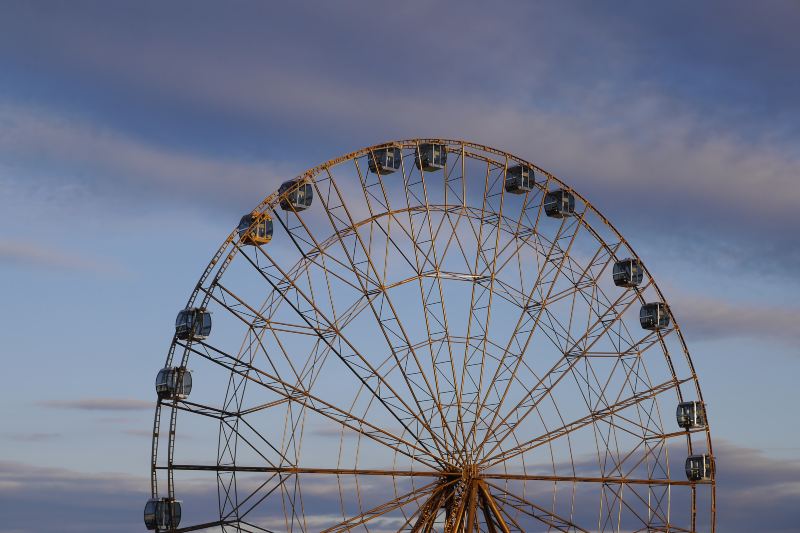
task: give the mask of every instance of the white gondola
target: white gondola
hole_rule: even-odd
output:
[[[176,335],[179,340],[202,340],[208,337],[212,326],[211,313],[202,308],[188,308],[180,311],[177,316],[175,323]]]
[[[243,216],[240,220],[238,231],[241,244],[246,245],[260,245],[269,243],[273,234],[273,225],[272,218],[266,213],[251,213]]]
[[[290,211],[301,211],[306,209],[311,206],[313,199],[313,186],[309,183],[301,179],[299,180],[295,179],[284,182],[279,189],[279,193],[281,196],[280,205],[283,210]],[[291,191],[284,196],[287,191]]]
[[[646,303],[641,307],[639,316],[640,320],[640,324],[643,329],[654,331],[659,329],[668,327],[670,323],[670,316],[666,304],[659,302],[655,303]]]
[[[686,429],[697,429],[706,427],[707,423],[705,405],[701,402],[692,401],[679,403],[676,410],[676,418],[679,427]]]
[[[567,190],[559,189],[559,190],[548,192],[544,201],[544,209],[547,216],[555,218],[563,218],[572,215],[575,209],[575,198],[573,194]]]
[[[640,285],[643,280],[644,273],[644,269],[641,263],[638,259],[628,258],[615,262],[613,269],[613,280],[616,286],[631,288]]]
[[[524,194],[532,190],[535,184],[535,177],[533,169],[524,165],[517,165],[507,168],[504,184],[506,192],[514,194]]]
[[[419,145],[418,151],[415,162],[416,167],[426,172],[436,171],[444,168],[447,160],[447,152],[444,144],[434,143],[424,143]]]
[[[147,530],[169,531],[178,527],[181,520],[181,502],[170,498],[161,498],[159,499],[149,499],[146,504],[144,511],[144,521]]]
[[[192,389],[192,377],[191,372],[184,368],[178,367],[167,367],[162,369],[158,372],[155,384],[156,391],[159,399],[166,400],[184,399],[188,397]]]
[[[702,455],[695,455],[687,457],[685,464],[685,471],[688,481],[706,481],[712,479],[714,471],[713,459],[709,455],[706,454]]]
[[[392,173],[400,168],[402,155],[399,147],[386,147],[379,148],[369,152],[368,159],[368,165],[371,172],[383,175]]]

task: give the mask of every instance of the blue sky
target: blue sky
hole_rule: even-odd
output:
[[[146,497],[154,375],[164,360],[174,317],[214,250],[239,218],[287,178],[332,157],[385,140],[429,136],[462,138],[508,150],[551,171],[590,199],[634,245],[660,283],[684,329],[712,413],[713,435],[719,447],[721,531],[789,531],[800,517],[793,501],[800,492],[799,351],[800,245],[800,35],[800,7],[793,1],[678,3],[659,6],[642,3],[546,3],[412,2],[380,6],[367,2],[273,4],[246,1],[224,6],[210,2],[70,3],[5,2],[0,9],[0,240],[2,376],[0,414],[0,514],[11,517],[0,532],[63,530],[64,519],[81,531],[139,531],[140,507]],[[35,525],[19,517],[30,506],[61,499],[53,514]],[[755,526],[745,520],[768,504],[775,524]]]

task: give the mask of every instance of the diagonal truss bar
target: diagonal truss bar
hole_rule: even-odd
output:
[[[526,474],[490,473],[485,472],[480,475],[484,479],[512,480],[531,481],[561,482],[580,483],[594,483],[628,485],[678,486],[692,486],[711,483],[708,481],[690,481],[666,479],[647,479],[624,477],[594,477],[572,476],[558,476]]]
[[[334,346],[333,341],[321,332],[317,335],[362,384],[386,409],[391,414],[431,457],[438,457],[428,447],[418,433],[411,431],[406,422],[400,415],[397,408],[391,408],[387,402],[369,382],[373,378],[392,393],[392,397],[401,403],[409,418],[414,418],[424,427],[430,428],[428,422],[421,418],[421,407],[415,410],[404,401],[394,389],[366,358],[343,334],[336,324],[326,317],[316,305],[313,299],[307,296],[292,282],[294,293],[302,298],[323,321],[326,330],[335,332],[337,338],[344,342],[358,359],[359,365],[355,364],[339,350]],[[293,303],[284,291],[280,291],[275,281],[265,274],[245,252],[241,253],[261,275],[267,281],[310,327],[314,327],[312,320]],[[286,279],[286,274],[269,255],[262,250],[262,254],[279,270],[282,279]],[[430,433],[436,447],[438,448],[436,436],[432,431]],[[359,373],[359,368],[366,370],[366,374]]]
[[[442,486],[438,481],[435,481],[413,490],[350,518],[333,526],[324,529],[321,533],[333,533],[349,531],[375,519],[379,518],[391,512],[416,501],[423,497],[432,493],[437,490],[441,490]]]
[[[561,381],[578,362],[613,326],[623,315],[628,308],[636,301],[636,297],[624,292],[620,297],[601,313],[598,314],[594,325],[588,328],[583,336],[575,341],[572,345],[552,367],[502,419],[496,427],[506,426],[498,435],[494,427],[489,430],[483,444],[487,442],[490,435],[495,435],[495,444],[488,450],[487,455],[493,453],[509,435],[513,433],[516,427],[524,421],[552,391],[555,386]],[[595,335],[592,343],[575,352],[583,341],[589,339],[591,335]],[[520,408],[524,408],[522,414],[517,416],[513,424],[508,421]],[[611,320],[605,318],[613,313]],[[529,400],[533,400],[529,405],[525,405]],[[599,325],[601,330],[595,330]],[[546,383],[549,377],[551,382]],[[556,376],[553,381],[552,376]]]
[[[219,520],[217,521],[209,522],[170,530],[171,533],[182,533],[194,531],[198,531],[214,527],[221,526],[232,526],[236,525],[236,521],[226,520]]]
[[[369,305],[392,353],[397,358],[397,348],[391,341],[391,335],[386,330],[386,322],[391,321],[396,322],[405,344],[410,350],[410,355],[415,362],[430,398],[434,398],[434,393],[416,353],[413,349],[409,337],[398,316],[394,305],[383,287],[384,283],[380,281],[380,276],[367,247],[358,231],[353,231],[352,235],[359,246],[364,256],[364,260],[376,279],[370,279],[356,267],[355,251],[351,252],[342,237],[342,232],[348,228],[358,226],[347,207],[345,201],[332,175],[328,169],[327,178],[329,185],[329,194],[325,195],[319,180],[313,182],[320,200],[324,204],[327,217],[335,234],[339,237],[338,241],[351,266],[352,272],[361,274],[356,276],[364,294],[369,294],[372,290],[365,282],[370,281],[388,307],[389,312],[388,316],[383,316],[383,309],[387,306],[381,306],[381,310],[376,309],[372,300],[369,300]],[[454,437],[451,432],[449,438],[441,438],[433,429],[425,416],[423,408],[407,373],[403,372],[402,376],[417,408],[416,410],[410,408],[402,398],[380,376],[376,376],[392,393],[393,397],[403,404],[409,416],[415,418],[420,425],[425,428],[429,435],[440,456],[444,455],[442,450],[447,448],[448,440],[452,441]],[[325,196],[330,196],[330,192],[335,192],[339,205],[331,206]],[[343,209],[346,216],[346,220],[334,214],[336,209]],[[409,429],[396,413],[390,409],[393,415],[405,428]],[[319,315],[319,310],[309,298],[303,296],[308,303],[313,306]],[[277,268],[277,264],[262,250],[261,251]],[[385,403],[377,393],[371,389],[381,403]],[[421,439],[413,432],[417,441],[424,445]],[[357,374],[364,384],[368,386],[365,379]],[[449,425],[442,423],[443,427],[449,431]],[[351,343],[345,340],[349,347],[355,350]],[[385,204],[388,210],[388,196]],[[391,240],[387,231],[387,239]],[[295,290],[300,290],[295,285]]]
[[[676,383],[672,380],[665,382],[639,394],[635,394],[604,409],[594,411],[585,416],[523,443],[494,455],[484,458],[482,468],[488,468],[534,449],[535,448],[562,437],[579,429],[585,427],[643,401],[650,399],[663,392],[674,388],[690,380],[687,378]]]
[[[397,452],[434,469],[438,468],[437,463],[432,463],[411,452],[413,450],[431,459],[430,451],[418,446],[379,427],[304,390],[263,371],[203,342],[194,342],[189,349],[194,353],[235,373],[261,386],[287,400],[309,408],[318,413]],[[217,356],[195,349],[198,344],[218,354]],[[229,365],[226,360],[233,361]],[[268,380],[263,382],[262,377]],[[408,448],[404,450],[401,445]]]
[[[486,483],[491,487],[514,499],[518,504],[509,503],[505,498],[496,495],[496,500],[509,506],[541,522],[551,528],[555,528],[559,531],[568,532],[575,531],[585,533],[589,533],[589,531],[575,524],[571,521],[541,506],[527,500],[493,483]],[[531,507],[530,511],[525,509],[525,506]],[[534,511],[538,511],[538,514]]]
[[[384,305],[378,310],[373,306],[373,312],[388,345],[394,355],[398,348],[391,341],[392,333],[397,336],[396,332],[389,330],[388,323],[395,322],[400,331],[400,336],[407,347],[427,390],[430,399],[438,412],[442,428],[447,434],[440,437],[428,423],[426,428],[436,443],[440,453],[446,452],[449,457],[449,446],[457,441],[456,437],[446,420],[445,414],[440,401],[440,392],[435,371],[433,376],[436,383],[432,386],[425,372],[404,325],[398,315],[397,310],[390,297],[385,283],[387,274],[389,246],[393,247],[408,265],[415,266],[391,236],[391,221],[396,219],[398,228],[409,238],[414,247],[416,266],[416,273],[420,283],[424,301],[424,293],[421,269],[427,262],[419,263],[419,252],[427,256],[420,248],[411,228],[411,235],[402,224],[397,216],[406,211],[411,219],[412,206],[404,210],[392,210],[382,178],[378,175],[377,184],[380,188],[384,201],[382,205],[388,212],[387,227],[377,223],[377,228],[382,232],[386,239],[387,248],[382,281],[376,284],[381,288],[381,297],[388,306],[388,312],[384,315]],[[355,236],[365,257],[365,261],[376,277],[380,277],[371,255],[360,234],[356,231]],[[347,215],[350,225],[355,223],[347,208],[342,195],[329,170],[328,178],[336,191],[339,200]],[[367,191],[366,181],[360,169],[356,163],[356,169],[359,175],[366,203],[372,215],[373,209]],[[425,413],[405,372],[403,375],[407,382],[409,390],[422,413]],[[357,272],[354,259],[342,242],[342,247]],[[334,218],[329,214],[328,218],[335,230]],[[417,211],[429,213],[429,211],[422,211],[417,207]],[[428,316],[426,307],[426,326]],[[446,318],[441,321],[446,324]]]
[[[464,427],[461,408],[461,392],[458,388],[453,356],[453,352],[441,276],[441,263],[456,232],[454,228],[441,256],[437,255],[436,242],[448,216],[444,215],[435,232],[433,227],[424,170],[420,169],[420,176],[418,182],[411,183],[411,177],[406,171],[404,160],[401,167],[404,178],[406,204],[408,208],[408,221],[411,233],[410,237],[414,247],[414,255],[417,272],[424,272],[428,263],[432,266],[433,276],[419,276],[418,281],[423,312],[428,337],[432,338],[436,335],[443,335],[446,340],[452,379],[451,386],[456,402],[456,431],[450,430],[447,416],[452,408],[449,404],[446,410],[442,404],[444,396],[439,380],[439,367],[438,354],[434,354],[433,343],[429,344],[434,385],[436,396],[435,400],[443,426],[448,426],[448,432],[453,440],[452,446],[459,462],[464,458]],[[424,206],[424,222],[419,230],[415,230],[414,217],[411,211],[413,197]],[[422,232],[427,227],[427,240],[422,240]],[[425,252],[421,245],[429,243],[429,250]],[[415,191],[414,186],[421,187],[421,194]],[[461,441],[456,437],[460,429]],[[441,328],[441,333],[434,330]]]
[[[499,395],[498,404],[493,411],[491,419],[488,425],[488,430],[476,449],[483,449],[489,438],[493,433],[496,422],[522,360],[526,349],[534,333],[544,311],[544,303],[550,296],[554,288],[569,254],[569,252],[582,225],[583,214],[577,219],[575,230],[572,234],[565,250],[558,247],[561,252],[560,259],[557,252],[554,261],[553,252],[556,248],[564,229],[567,225],[567,218],[563,221],[539,270],[536,280],[527,296],[524,306],[516,323],[515,332],[509,340],[492,379],[489,383],[496,383],[503,369],[507,368],[505,362],[510,352],[517,335],[521,334],[521,327],[525,323],[528,310],[537,290],[545,283],[545,274],[554,273],[548,282],[549,288],[541,303],[536,318],[527,333],[527,337],[517,358],[503,392]],[[477,425],[481,419],[481,414],[489,400],[493,388],[489,386],[476,411],[475,420],[472,431],[477,432]],[[548,269],[548,265],[555,262],[556,264]],[[543,377],[537,387],[546,379]],[[500,424],[506,423],[505,418]]]
[[[510,529],[503,518],[501,510],[498,507],[485,482],[481,481],[478,484],[478,488],[483,498],[485,505],[485,512],[488,511],[486,515],[491,515],[491,519],[495,521],[500,530],[504,533],[510,533]],[[487,516],[487,523],[491,523],[491,521]]]

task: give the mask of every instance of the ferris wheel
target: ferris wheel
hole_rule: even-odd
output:
[[[529,532],[715,531],[714,464],[706,408],[687,347],[668,304],[643,262],[609,221],[575,190],[535,164],[499,150],[468,142],[438,139],[416,139],[377,144],[326,162],[286,182],[245,215],[214,255],[178,317],[165,366],[158,374],[151,468],[152,496],[145,506],[145,527],[159,531],[297,531]]]

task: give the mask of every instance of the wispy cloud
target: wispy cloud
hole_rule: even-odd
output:
[[[152,410],[155,403],[147,401],[134,399],[110,398],[82,398],[84,399],[62,400],[48,400],[37,403],[38,405],[50,408],[89,411],[125,411]]]
[[[198,13],[184,16],[180,32],[164,20],[145,43],[116,27],[127,28],[130,17],[146,17],[146,9],[121,15],[99,7],[81,17],[58,11],[48,23],[48,38],[61,44],[60,48],[30,46],[46,65],[75,68],[90,75],[93,82],[119,91],[120,80],[137,89],[136,97],[120,92],[120,99],[146,98],[154,119],[169,121],[176,107],[206,127],[185,140],[190,149],[174,149],[121,132],[120,119],[139,119],[122,113],[97,120],[45,112],[16,118],[8,109],[6,145],[17,153],[45,153],[72,166],[92,166],[102,177],[136,175],[138,181],[197,198],[217,194],[220,199],[246,193],[264,196],[270,190],[254,177],[299,173],[302,168],[272,164],[251,146],[233,158],[212,158],[214,143],[226,143],[231,121],[268,137],[272,145],[285,145],[284,138],[293,138],[292,158],[309,167],[321,158],[381,140],[426,134],[468,138],[509,149],[537,160],[614,208],[629,206],[634,200],[674,222],[686,219],[703,228],[722,217],[717,229],[775,222],[795,221],[800,192],[789,186],[800,171],[796,139],[787,135],[778,119],[758,124],[747,107],[739,110],[749,121],[715,121],[730,111],[721,104],[733,91],[708,92],[685,82],[683,68],[701,69],[714,60],[715,76],[702,81],[729,90],[732,82],[752,81],[751,90],[766,92],[800,81],[791,68],[767,69],[757,58],[786,62],[776,49],[800,49],[800,42],[790,30],[776,34],[770,27],[788,28],[798,12],[787,6],[755,10],[740,2],[732,10],[696,9],[687,23],[703,31],[675,40],[666,21],[684,17],[679,10],[632,10],[623,16],[602,10],[519,6],[487,14],[481,4],[468,2],[444,16],[441,7],[390,10],[393,23],[376,28],[364,23],[365,9],[357,4],[333,8],[320,3],[311,13],[285,6],[280,9],[288,23],[266,33],[252,23],[266,15],[264,8],[253,7],[229,14],[241,28],[222,44],[195,38],[219,27]],[[393,65],[379,76],[361,77],[365,65],[393,56]],[[78,29],[91,20],[105,21],[92,27],[105,39],[103,48]],[[292,20],[316,29],[307,40],[292,39]],[[404,44],[404,54],[393,54],[393,43],[402,42],[409,23],[417,29],[415,40]],[[528,30],[548,37],[533,43],[516,37]],[[467,37],[462,30],[479,16],[482,28]],[[740,40],[740,31],[763,31],[763,39]],[[675,63],[652,69],[653,52]],[[8,28],[36,44],[36,32]],[[734,61],[729,48],[738,46],[748,53]],[[754,191],[780,189],[782,195],[754,194]],[[361,61],[352,61],[353,48],[362,51]],[[713,17],[715,25],[703,25],[704,17]],[[424,75],[425,83],[407,82]],[[760,76],[741,71],[742,64]],[[785,83],[769,83],[770,76]]]
[[[71,182],[90,193],[118,204],[172,201],[181,201],[185,207],[192,201],[228,209],[232,205],[249,207],[259,202],[270,188],[264,184],[277,185],[285,175],[280,164],[253,158],[236,159],[215,157],[207,154],[165,147],[155,142],[147,142],[83,117],[77,117],[29,107],[13,107],[0,105],[0,121],[3,125],[3,132],[0,136],[0,155],[5,164],[14,166],[14,173],[7,169],[0,174],[8,179],[23,179],[62,185]]]
[[[797,318],[800,314],[800,308],[792,308],[766,305],[755,302],[727,300],[677,292],[671,300],[671,304],[684,332],[690,340],[752,338],[781,341],[791,344],[795,349],[800,338],[800,331],[796,326]]]
[[[800,514],[797,504],[800,494],[800,460],[779,460],[770,458],[758,450],[737,447],[726,443],[716,446],[718,473],[718,498],[720,531],[742,532],[755,531],[766,531],[788,533],[796,530]]]
[[[57,468],[50,468],[12,462],[0,462],[0,513],[3,517],[2,531],[9,530],[24,533],[36,533],[49,531],[79,532],[84,531],[98,533],[112,531],[131,533],[142,530],[141,511],[147,496],[147,479],[120,474],[80,473],[72,470]]]
[[[28,433],[17,433],[9,434],[5,437],[13,441],[31,443],[49,441],[57,439],[62,435],[59,433],[35,432],[30,432]]]
[[[151,438],[153,434],[152,431],[144,429],[128,429],[123,431],[124,434],[139,437],[144,437]]]
[[[36,267],[51,270],[65,270],[80,271],[113,276],[125,276],[130,273],[123,267],[109,260],[72,253],[54,248],[52,243],[41,243],[0,240],[0,263],[30,267]]]

